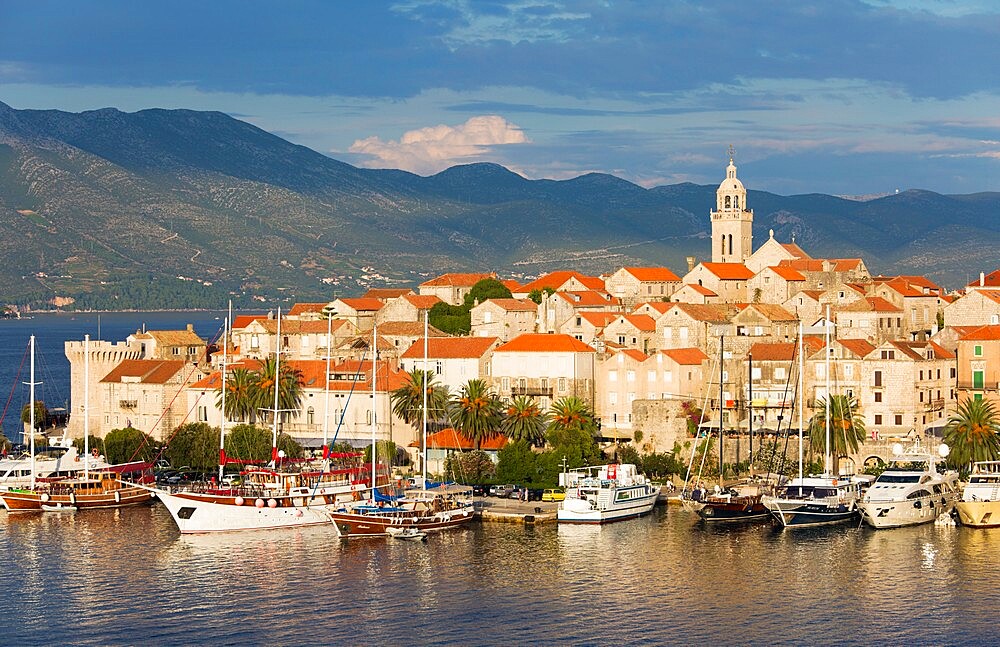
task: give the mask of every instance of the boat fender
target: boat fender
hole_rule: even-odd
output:
[[[116,503],[121,503],[121,493],[119,490],[115,490],[114,495],[114,499]]]
[[[297,517],[301,517],[304,515],[303,514],[302,510],[298,509],[296,509],[294,513],[294,516]]]
[[[51,499],[48,493],[44,493],[42,494],[41,494],[40,498],[42,502],[47,502]]]
[[[80,457],[81,456],[77,455],[74,457],[74,461],[76,462],[80,462]]]
[[[236,506],[242,506],[245,502],[245,500],[241,497],[236,497],[235,501],[234,502]]]
[[[258,508],[263,508],[265,505],[264,499],[259,498],[255,500],[255,506]]]
[[[71,505],[76,505],[76,497],[75,492],[70,492],[69,500]]]
[[[267,503],[268,507],[273,509],[277,507],[278,503],[275,499],[271,498],[272,499],[269,499]]]

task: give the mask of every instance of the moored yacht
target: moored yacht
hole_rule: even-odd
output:
[[[557,514],[557,521],[564,523],[576,523],[599,524],[642,516],[650,512],[655,505],[660,489],[649,483],[633,464],[610,464],[591,468],[585,468],[586,472],[574,472],[567,475],[566,499],[561,502]]]
[[[820,475],[800,477],[793,479],[783,486],[777,495],[763,497],[763,502],[774,519],[784,527],[812,526],[844,522],[856,518],[859,513],[857,506],[862,497],[863,489],[871,483],[871,478],[863,476],[838,476]]]
[[[962,499],[955,504],[959,519],[963,525],[973,527],[988,528],[1000,526],[1000,461],[975,462],[969,482],[963,490]]]
[[[867,491],[859,505],[864,521],[874,528],[892,528],[932,522],[940,516],[951,512],[958,496],[957,486],[958,475],[954,470],[938,471],[936,463],[948,455],[949,448],[943,444],[939,447],[939,457],[929,452],[923,452],[918,447],[905,453],[897,443],[893,448],[894,456],[890,458],[888,466]]]

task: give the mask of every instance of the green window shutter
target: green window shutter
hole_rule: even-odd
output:
[[[975,370],[973,373],[973,389],[984,389],[984,371],[979,370]]]

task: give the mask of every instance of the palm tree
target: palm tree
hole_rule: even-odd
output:
[[[976,461],[997,460],[1000,450],[1000,415],[992,401],[986,400],[966,399],[958,407],[955,414],[951,416],[944,430],[944,440],[951,450],[948,461],[953,465],[963,468]]]
[[[532,399],[525,396],[519,396],[507,407],[506,414],[501,423],[500,430],[511,441],[523,440],[536,447],[543,447],[545,443],[545,429],[548,424],[548,416],[540,410],[537,403]]]
[[[827,408],[829,402],[829,416],[832,464],[832,472],[837,475],[839,466],[839,459],[842,454],[857,452],[865,438],[864,418],[855,414],[859,408],[855,397],[844,395],[830,395],[828,399],[821,399],[816,403],[815,412],[809,423],[810,446],[817,451],[826,453],[826,436]]]
[[[254,384],[257,376],[245,368],[236,368],[226,377],[226,388],[225,415],[227,420],[254,423],[256,418],[256,406],[254,400]],[[216,406],[221,408],[222,404],[221,390],[223,386],[219,386]]]
[[[412,426],[418,435],[423,423],[424,399],[424,392],[426,388],[427,398],[428,420],[437,419],[445,412],[448,401],[448,392],[446,388],[435,381],[434,376],[431,372],[416,369],[409,374],[406,384],[393,391],[390,395],[393,413]]]
[[[550,422],[548,428],[551,444],[560,444],[553,441],[553,434],[557,437],[568,432],[583,431],[593,437],[597,435],[598,428],[594,414],[587,402],[575,396],[560,398],[552,406],[550,410]]]
[[[292,410],[293,416],[297,415],[303,393],[303,388],[301,382],[301,372],[282,364],[279,375],[276,380],[276,371],[277,363],[274,358],[268,358],[256,374],[256,379],[251,390],[253,403],[256,409],[266,409],[273,408],[275,399],[275,387],[278,392],[278,410]]]
[[[453,398],[451,405],[450,418],[453,426],[460,433],[474,440],[476,450],[480,449],[483,440],[487,440],[497,435],[501,421],[501,404],[498,398],[492,392],[484,380],[480,379],[471,379],[463,386],[460,393]]]

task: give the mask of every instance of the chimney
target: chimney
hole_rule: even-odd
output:
[[[686,259],[688,271],[689,272],[693,270],[696,264],[696,256],[687,256]]]
[[[980,272],[979,284],[980,288],[985,286],[985,274],[984,272]]]
[[[186,330],[193,333],[194,332],[193,325],[192,323],[188,323],[186,326]]]

